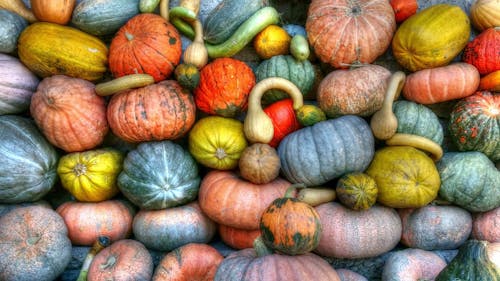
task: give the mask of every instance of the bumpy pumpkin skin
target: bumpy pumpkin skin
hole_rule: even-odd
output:
[[[486,212],[477,213],[473,214],[472,238],[479,240],[484,240],[492,243],[496,242],[500,242],[500,207],[496,208]]]
[[[398,121],[397,133],[401,133],[418,135],[429,139],[440,145],[443,145],[444,135],[444,129],[440,122],[438,117],[434,112],[424,105],[409,101],[403,100],[399,100],[393,103],[393,111]]]
[[[393,253],[384,264],[382,275],[382,279],[387,281],[410,280],[433,280],[447,265],[443,259],[433,252],[420,249],[415,249],[410,248],[402,250]]]
[[[0,218],[0,251],[2,254],[0,256],[0,279],[7,281],[32,280],[36,275],[36,280],[45,281],[55,280],[65,269],[71,259],[71,242],[68,237],[68,230],[62,218],[53,210],[46,207],[33,205],[35,206],[16,208]]]
[[[489,28],[482,32],[466,45],[463,51],[463,61],[474,65],[478,70],[481,75],[485,75],[495,71],[500,70],[500,56],[498,55],[500,52],[500,27],[493,28]]]

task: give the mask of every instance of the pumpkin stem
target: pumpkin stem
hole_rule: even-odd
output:
[[[117,260],[115,256],[110,256],[106,261],[106,263],[100,265],[100,269],[102,270],[103,269],[107,269],[114,266],[115,265]]]
[[[227,157],[227,154],[224,149],[219,147],[220,148],[217,148],[215,153],[215,157],[220,160],[221,159],[225,159],[223,158]]]
[[[87,166],[81,163],[77,163],[74,167],[73,169],[73,173],[78,177],[86,174],[87,170]]]
[[[125,32],[125,37],[126,37],[128,41],[132,41],[134,38],[134,36],[128,32]]]
[[[265,244],[261,236],[260,235],[254,240],[253,245],[253,247],[256,253],[257,257],[262,257],[264,256],[273,254],[273,251],[265,245]]]
[[[87,279],[88,271],[91,263],[94,257],[103,249],[109,245],[111,241],[109,237],[105,236],[99,236],[89,251],[83,263],[81,270],[77,279],[77,281],[86,281]]]
[[[41,239],[41,235],[36,235],[38,236],[33,236],[28,238],[26,241],[29,245],[33,245],[35,244]]]

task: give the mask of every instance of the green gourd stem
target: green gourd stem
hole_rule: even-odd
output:
[[[105,236],[99,236],[92,246],[84,260],[81,270],[78,277],[76,281],[87,281],[88,270],[93,259],[101,250],[110,245],[111,241],[109,237]]]
[[[254,240],[253,245],[253,247],[256,253],[257,257],[262,257],[264,256],[273,254],[273,251],[266,246],[261,236],[259,236]]]
[[[225,42],[215,45],[205,44],[210,58],[226,57],[230,57],[236,54],[244,48],[258,33],[271,24],[276,24],[280,21],[279,15],[275,8],[268,6],[263,8],[262,8],[256,12],[242,24],[238,28]]]

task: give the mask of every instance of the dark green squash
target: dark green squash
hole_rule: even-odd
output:
[[[197,164],[190,154],[180,145],[170,141],[166,140],[158,142],[144,142],[138,145],[136,149],[128,153],[124,161],[122,172],[119,174],[117,182],[120,190],[131,202],[140,207],[147,210],[162,209],[178,206],[192,201],[197,197],[200,180]]]
[[[403,100],[400,100],[393,103],[393,111],[398,121],[397,133],[401,133],[412,134],[422,136],[432,140],[441,146],[444,138],[444,130],[436,114],[424,105],[415,103],[415,102]]]
[[[23,18],[17,14],[10,11],[4,9],[0,9],[0,53],[10,53],[14,52],[17,46],[17,43],[19,36],[24,29],[24,28],[28,26],[28,22]]]
[[[51,190],[55,183],[57,178],[56,172],[58,159],[58,155],[55,149],[43,136],[38,130],[34,122],[30,119],[15,115],[4,115],[0,117],[0,160],[0,199],[0,203],[19,203],[36,201],[40,199]]]

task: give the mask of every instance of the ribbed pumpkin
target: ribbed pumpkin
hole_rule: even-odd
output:
[[[28,26],[21,34],[18,41],[18,54],[21,61],[33,72],[38,76],[45,77],[60,74],[92,81],[98,80],[102,78],[107,69],[108,55],[108,48],[100,39],[72,27],[59,25],[59,24],[43,22],[37,22]]]
[[[55,75],[43,79],[39,84],[37,90],[32,96],[30,107],[30,112],[36,123],[50,143],[57,147],[62,149],[67,152],[74,152],[88,150],[94,148],[102,143],[109,129],[106,117],[106,107],[104,98],[95,94],[95,85],[88,81],[78,78],[73,78],[63,75]]]
[[[272,147],[277,147],[283,138],[287,135],[301,128],[301,125],[296,117],[295,111],[293,107],[293,99],[286,99],[280,100],[271,104],[262,110],[267,114],[271,120],[273,125],[273,137],[268,144]]]
[[[278,177],[280,169],[280,159],[275,149],[268,144],[258,143],[254,143],[244,149],[238,163],[239,172],[243,178],[253,183],[258,184],[268,183]]]
[[[64,25],[70,21],[73,10],[77,0],[30,0],[31,8],[32,12],[39,21],[48,22]]]
[[[400,65],[413,72],[419,70],[447,65],[460,53],[469,40],[470,30],[470,22],[466,13],[459,6],[442,3],[434,5],[418,12],[413,16],[404,21],[398,28],[392,39],[392,49],[394,56]]]
[[[383,280],[434,280],[441,270],[443,270],[446,266],[446,262],[440,256],[433,252],[417,249],[408,248],[408,249],[399,250],[391,254],[383,266],[382,276]]]
[[[234,249],[239,249],[252,248],[254,240],[261,235],[260,229],[248,230],[236,228],[222,224],[218,224],[218,233],[222,241],[229,246]]]
[[[34,122],[30,119],[15,115],[2,115],[0,119],[0,156],[2,160],[0,163],[0,203],[19,203],[36,201],[40,199],[50,191],[56,182],[57,178],[56,168],[59,156],[54,148],[43,136],[38,130]]]
[[[13,12],[4,9],[0,9],[0,36],[1,40],[0,45],[0,53],[12,53],[16,50],[19,36],[24,29],[28,26],[28,22],[23,18],[19,15]]]
[[[500,27],[493,27],[485,30],[478,35],[466,45],[463,51],[463,61],[470,64],[474,65],[478,70],[481,75],[488,74],[495,71],[500,70]]]
[[[430,109],[424,105],[409,101],[403,100],[399,100],[393,103],[393,111],[397,119],[397,129],[396,133],[413,134],[427,138],[442,146],[444,138],[444,129],[437,115]]]
[[[215,222],[237,228],[249,230],[254,230],[259,228],[260,219],[264,211],[275,199],[283,196],[291,183],[279,177],[272,181],[266,184],[254,184],[243,179],[234,171],[230,171],[212,170],[205,175],[202,180],[200,186],[198,201],[203,212]]]
[[[109,199],[116,195],[119,191],[116,181],[119,173],[121,172],[123,159],[124,157],[122,153],[112,148],[98,149],[72,153],[67,154],[61,157],[58,164],[57,172],[61,181],[62,186],[68,190],[77,200],[88,202],[97,202]]]
[[[163,141],[159,142],[146,142],[139,144],[137,148],[128,153],[123,163],[123,169],[118,177],[118,186],[121,192],[132,202],[143,209],[162,209],[181,205],[190,202],[195,199],[198,191],[200,180],[196,163],[189,153],[180,145],[169,141]]]
[[[172,74],[181,57],[181,38],[176,28],[159,15],[148,13],[144,13],[135,16],[129,20],[118,31],[113,38],[109,50],[109,66],[113,76],[118,77],[136,73],[144,73],[152,75],[156,82],[166,79]]]
[[[347,115],[335,119],[331,119],[317,123],[313,126],[305,127],[289,134],[282,140],[277,150],[280,157],[282,174],[290,181],[294,183],[302,183],[308,186],[317,186],[325,183],[348,172],[362,171],[366,169],[372,160],[374,153],[374,138],[369,126],[365,120],[360,117],[353,115]]]
[[[423,104],[433,104],[458,99],[472,95],[478,88],[480,80],[480,75],[476,67],[470,64],[461,62],[457,62],[449,65],[420,70],[410,74],[407,77],[402,92],[404,97],[408,100]]]
[[[450,113],[449,126],[450,136],[457,147],[461,151],[481,151],[494,161],[500,160],[500,94],[486,91],[479,91],[472,95],[457,102]]]
[[[354,173],[347,173],[338,179],[336,187],[336,194],[340,202],[347,207],[354,210],[366,210],[375,204],[377,198],[378,190],[375,180],[367,174],[360,172],[356,172]]]
[[[27,206],[29,207],[16,208],[0,218],[0,251],[2,254],[0,256],[0,279],[7,281],[32,280],[36,275],[36,280],[45,281],[49,281],[56,280],[59,275],[64,271],[71,259],[71,253],[72,247],[71,242],[68,237],[68,230],[62,218],[53,210],[49,208],[40,206]]]
[[[472,23],[477,30],[482,31],[488,28],[493,27],[500,26],[500,3],[496,0],[475,0],[470,8],[470,16]]]
[[[309,6],[306,23],[306,29],[309,43],[320,60],[337,68],[347,68],[349,64],[357,62],[366,63],[371,63],[388,49],[396,26],[394,12],[388,1],[382,0],[369,1],[365,0],[348,1],[344,0],[313,0]]]
[[[200,73],[200,82],[194,92],[194,98],[198,109],[208,114],[226,117],[234,117],[247,109],[248,96],[255,83],[255,76],[251,68],[243,62],[232,58],[219,58],[204,66]]]
[[[126,141],[135,143],[149,141],[173,140],[182,137],[188,132],[195,122],[196,107],[192,96],[187,90],[182,88],[178,82],[174,80],[167,80],[144,87],[122,92],[112,96],[107,108],[107,117],[110,127],[114,134]]]
[[[368,65],[364,66],[354,67],[350,70],[336,70],[329,73],[320,83],[317,92],[317,98],[318,104],[328,117],[332,118],[341,115],[347,115],[349,114],[363,116],[369,116],[381,108],[388,85],[389,78],[392,73],[387,69],[378,65]]]
[[[473,214],[473,218],[472,231],[471,237],[478,240],[485,240],[489,242],[500,242],[500,207],[496,208],[486,212],[482,212]]]
[[[167,252],[189,243],[208,243],[214,237],[216,230],[216,226],[214,222],[202,212],[197,202],[192,202],[181,206],[157,210],[140,210],[133,219],[133,231],[135,239],[143,243],[149,249]]]
[[[197,121],[193,127],[189,134],[188,142],[189,151],[198,162],[207,167],[223,170],[233,169],[238,166],[239,161],[241,154],[248,144],[243,131],[243,126],[242,122],[235,119],[218,116],[208,116]]]
[[[39,83],[39,79],[15,57],[4,54],[0,54],[0,115],[21,113],[29,109],[29,107],[32,95],[36,90]]]

